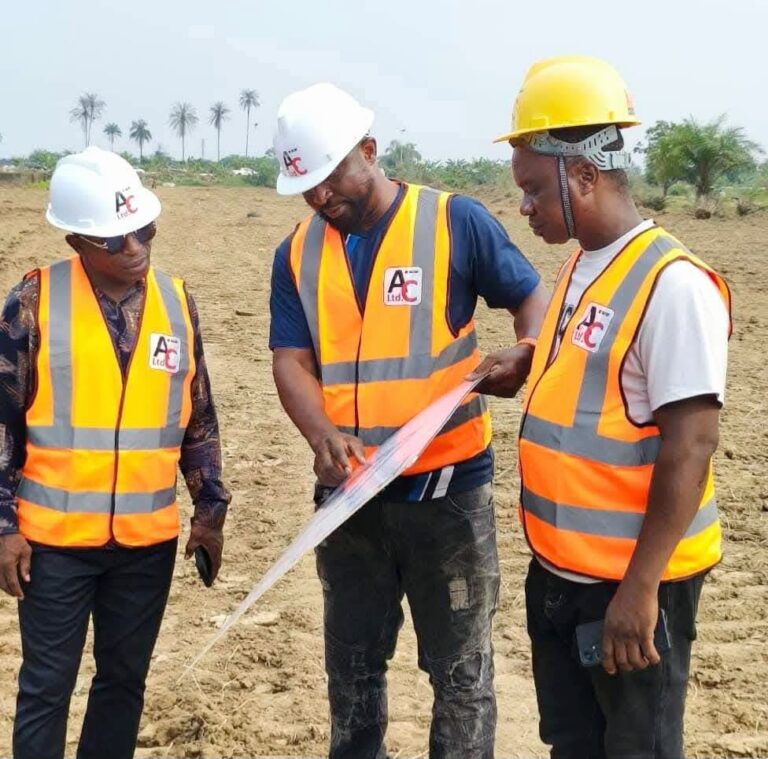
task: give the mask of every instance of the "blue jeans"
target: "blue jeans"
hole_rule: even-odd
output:
[[[386,672],[403,620],[401,601],[407,595],[417,637],[419,667],[429,675],[434,694],[433,715],[430,736],[430,759],[493,759],[496,712],[493,678],[492,620],[497,606],[499,579],[492,486],[488,484],[469,491],[418,503],[371,501],[316,549],[317,567],[324,593],[325,652],[331,715],[330,759],[384,759],[387,718]],[[317,502],[327,496],[327,489],[318,488]]]
[[[658,595],[659,606],[665,610],[671,647],[658,665],[640,671],[610,676],[600,667],[583,668],[579,663],[575,642],[575,627],[579,624],[602,619],[618,585],[614,582],[586,584],[569,581],[550,572],[533,558],[526,582],[528,630],[532,646],[533,670],[540,716],[541,741],[551,745],[551,759],[683,759],[683,720],[692,642],[696,635],[695,621],[704,574],[682,581],[661,583]]]

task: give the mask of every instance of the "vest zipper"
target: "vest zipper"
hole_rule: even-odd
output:
[[[355,379],[354,402],[355,426],[355,436],[359,437],[359,426],[360,422],[359,415],[358,397],[359,385],[359,364],[362,341],[362,329],[358,344],[355,366]]]
[[[366,290],[362,302],[358,296],[350,258],[347,248],[346,235],[339,233],[350,282],[361,318],[361,325],[355,364],[355,388],[354,393],[355,437],[359,436],[360,423],[359,406],[359,363],[364,329],[365,307],[370,287],[370,281],[373,275],[379,253],[385,238],[406,197],[408,186],[404,183],[399,183],[404,188],[394,202],[396,205],[382,233],[378,243],[372,255]]]
[[[557,357],[562,343],[562,337],[558,334],[565,307],[565,302],[578,260],[571,269],[565,286],[563,298],[555,325],[554,342],[550,349],[546,364],[540,376],[530,391],[528,407],[532,400],[535,392],[542,379]],[[520,505],[521,523],[526,541],[534,556],[538,556],[528,532],[526,510],[523,504],[524,476],[522,466],[519,470],[520,480]],[[584,294],[589,287],[587,287],[565,326],[563,330],[564,336],[568,326],[576,314],[579,306],[583,299]],[[528,411],[526,408],[521,417],[519,432],[521,438],[528,415]],[[558,344],[553,353],[554,343]]]
[[[141,310],[134,342],[127,365],[123,371],[119,352],[110,332],[108,323],[99,299],[95,292],[92,281],[91,287],[113,347],[116,360],[121,373],[122,387],[115,428],[114,447],[114,466],[110,508],[109,531],[110,536],[107,545],[112,543],[120,545],[114,536],[114,517],[116,509],[116,491],[119,467],[119,446],[120,428],[124,407],[128,376],[142,328],[149,285],[149,273],[144,280],[144,290],[142,298]]]
[[[584,289],[572,313],[563,329],[562,336],[559,335],[559,329],[562,318],[566,300],[578,260],[574,264],[569,274],[567,283],[563,292],[563,298],[556,323],[554,339],[557,343],[557,349],[552,353],[553,344],[550,348],[550,354],[539,378],[532,388],[529,397],[529,407],[536,390],[543,378],[558,356],[568,327],[579,311],[582,304],[585,300],[585,296],[595,283],[615,262],[635,239],[656,226],[644,230],[627,242],[624,246],[611,260],[604,268]],[[534,556],[538,556],[528,532],[526,510],[523,504],[524,477],[522,467],[520,467],[520,505],[521,521],[525,538]],[[521,416],[519,432],[519,437],[521,437],[529,413],[526,409]],[[583,250],[579,251],[579,260],[583,254]],[[554,562],[548,562],[554,566]]]

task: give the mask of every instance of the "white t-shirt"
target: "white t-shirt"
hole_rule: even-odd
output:
[[[636,339],[630,348],[621,377],[621,383],[627,402],[629,415],[635,423],[651,422],[655,410],[668,403],[702,395],[714,395],[722,405],[725,397],[729,315],[717,288],[708,275],[689,261],[675,261],[660,274]],[[586,288],[599,276],[614,257],[637,235],[653,226],[654,221],[648,220],[635,227],[613,243],[599,250],[583,252],[573,272],[554,349],[558,346],[565,326]],[[590,578],[558,570],[540,558],[541,563],[556,574],[575,581],[592,582]]]

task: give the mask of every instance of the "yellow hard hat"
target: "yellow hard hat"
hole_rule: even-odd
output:
[[[538,61],[529,69],[515,103],[512,116],[512,131],[497,138],[494,142],[508,141],[524,135],[561,128],[608,124],[614,124],[618,127],[636,126],[641,122],[635,116],[633,101],[625,85],[617,71],[607,63],[599,59],[585,56],[560,56]]]

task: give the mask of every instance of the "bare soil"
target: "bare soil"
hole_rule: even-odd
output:
[[[200,309],[208,361],[221,422],[226,481],[235,495],[226,529],[225,563],[220,579],[210,591],[198,581],[193,565],[179,556],[170,601],[152,665],[137,756],[198,757],[271,755],[320,756],[327,752],[328,730],[322,647],[322,598],[311,555],[282,580],[205,660],[193,676],[177,682],[186,663],[287,544],[310,513],[312,476],[310,452],[282,411],[273,386],[267,342],[270,269],[275,246],[306,212],[301,202],[258,189],[159,188],[164,210],[153,251],[156,266],[185,277]],[[768,593],[768,480],[768,436],[766,350],[768,319],[768,279],[764,260],[768,218],[763,212],[739,219],[701,221],[673,212],[657,219],[727,277],[735,295],[735,330],[731,345],[729,390],[716,466],[719,503],[725,527],[726,557],[707,581],[700,611],[689,692],[686,739],[689,756],[768,756]],[[515,438],[520,402],[493,400],[497,460],[497,518],[503,579],[495,636],[499,723],[496,743],[499,756],[546,756],[538,737],[537,715],[524,622],[523,581],[529,554],[517,522]],[[32,189],[0,188],[0,288],[4,293],[28,270],[68,253],[61,235],[44,223],[45,192]],[[417,669],[415,638],[407,620],[390,673],[390,750],[395,757],[425,756],[432,694],[426,676]],[[5,596],[0,599],[0,755],[9,755],[20,649],[15,603]],[[496,193],[482,198],[550,283],[566,251],[549,248],[533,237],[517,213],[515,197]],[[477,321],[484,351],[508,344],[513,337],[510,315],[480,307]],[[88,648],[72,701],[68,753],[73,756],[93,669]],[[189,498],[183,494],[183,509],[188,514]]]

